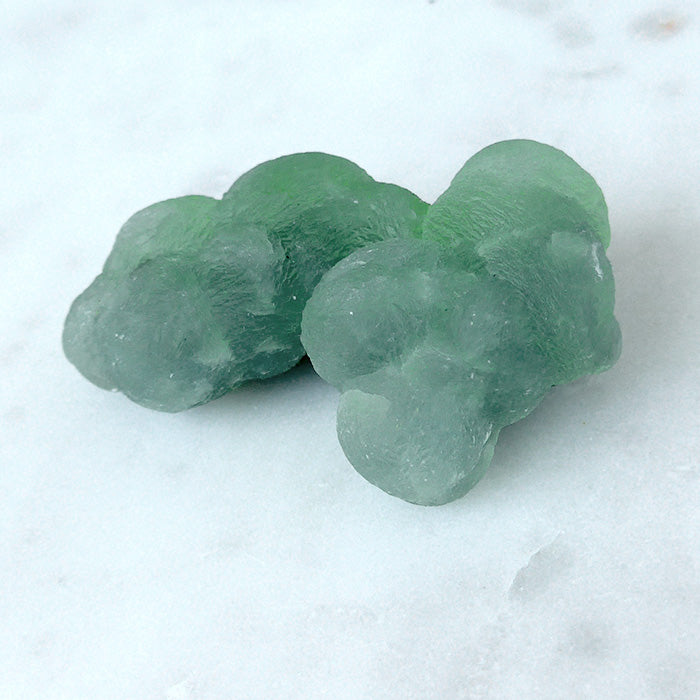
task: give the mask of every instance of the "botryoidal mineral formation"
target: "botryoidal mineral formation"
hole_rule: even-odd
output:
[[[67,357],[87,379],[102,388],[119,391],[143,406],[164,411],[179,411],[215,399],[244,382],[278,375],[296,364],[306,354],[300,342],[301,316],[305,303],[324,272],[355,249],[385,238],[418,236],[428,205],[402,187],[374,181],[365,171],[346,159],[320,153],[303,153],[283,157],[260,164],[239,178],[220,200],[201,196],[186,196],[157,203],[133,215],[122,227],[101,274],[73,303],[65,323],[62,343]]]
[[[341,391],[337,425],[341,447],[359,474],[388,493],[419,505],[439,505],[461,497],[479,480],[490,463],[500,429],[532,412],[550,388],[611,367],[621,352],[620,330],[613,314],[614,280],[605,252],[610,239],[606,202],[594,179],[563,152],[535,141],[517,140],[497,143],[472,156],[432,207],[399,186],[376,182],[351,161],[319,153],[295,154],[261,164],[238,179],[221,200],[193,195],[158,203],[134,215],[123,227],[99,277],[73,303],[65,324],[63,342],[67,358],[92,382],[151,408],[175,412],[217,398],[243,382],[283,373],[307,352],[317,372]]]
[[[302,341],[317,372],[341,391],[336,430],[346,456],[361,475],[388,493],[419,505],[439,505],[461,497],[479,480],[490,463],[500,429],[532,412],[551,387],[611,367],[621,351],[620,330],[613,315],[614,281],[605,250],[609,240],[607,206],[594,179],[561,151],[532,141],[517,140],[494,144],[472,157],[428,211],[419,240],[384,241],[355,251],[324,275],[302,314]]]

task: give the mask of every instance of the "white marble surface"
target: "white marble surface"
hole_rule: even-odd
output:
[[[700,4],[695,0],[667,4],[589,0],[425,0],[334,2],[127,0],[116,2],[6,0],[0,25],[0,700],[473,699],[700,698]],[[119,226],[133,211],[160,199],[187,193],[221,194],[237,175],[264,159],[300,150],[324,150],[354,159],[376,177],[409,187],[432,202],[467,157],[494,140],[531,137],[565,149],[597,178],[608,198],[624,351],[619,364],[608,373],[553,391],[533,416],[503,432],[491,470],[470,495],[448,506],[427,510],[392,499],[360,479],[345,460],[333,434],[336,393],[305,367],[181,415],[158,415],[90,385],[62,358],[61,324],[70,302],[97,274]]]

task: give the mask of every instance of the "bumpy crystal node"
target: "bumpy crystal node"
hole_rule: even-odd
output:
[[[607,207],[595,180],[562,151],[533,141],[515,140],[493,144],[471,157],[432,207],[401,187],[376,182],[350,161],[323,154],[297,154],[264,163],[240,178],[221,200],[191,196],[156,204],[135,215],[123,226],[102,273],[73,304],[64,329],[65,354],[88,379],[154,409],[176,411],[214,399],[245,381],[280,374],[307,352],[317,372],[341,391],[337,427],[341,447],[359,474],[388,493],[418,505],[439,505],[463,496],[481,477],[489,466],[500,429],[531,413],[552,386],[611,368],[621,352],[621,335],[614,314],[614,279],[605,252],[610,240]]]

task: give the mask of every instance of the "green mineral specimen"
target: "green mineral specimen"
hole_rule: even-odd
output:
[[[478,481],[490,463],[500,430],[530,413],[552,386],[610,368],[620,354],[620,331],[613,314],[615,284],[605,251],[610,239],[606,202],[594,179],[561,151],[530,140],[497,142],[473,156],[431,207],[401,187],[377,182],[350,161],[319,153],[296,154],[262,164],[239,178],[221,200],[195,195],[161,202],[134,215],[123,227],[99,277],[72,304],[62,338],[66,355],[89,380],[151,408],[175,412],[216,398],[243,382],[279,374],[295,364],[307,350],[318,373],[342,391],[338,413],[338,436],[347,457],[363,476],[392,495],[423,505],[440,505],[462,496]]]
[[[500,429],[533,411],[551,386],[610,368],[620,353],[620,330],[613,315],[614,286],[611,268],[604,251],[610,237],[605,201],[594,180],[563,152],[528,140],[497,143],[471,158],[428,212],[418,240],[388,240],[355,251],[325,274],[303,312],[302,341],[318,373],[341,390],[337,432],[345,453],[360,474],[390,494],[420,505],[439,505],[463,496],[480,478],[490,463]]]
[[[154,204],[131,217],[122,228],[101,274],[73,303],[64,326],[63,345],[67,358],[91,381],[102,388],[120,391],[137,403],[157,410],[178,411],[215,399],[245,381],[273,376],[290,368],[305,354],[299,338],[301,314],[307,300],[324,271],[358,247],[385,239],[418,236],[427,205],[408,191],[394,185],[376,182],[363,170],[348,160],[320,153],[289,155],[257,166],[237,180],[221,200],[199,196],[187,196]]]

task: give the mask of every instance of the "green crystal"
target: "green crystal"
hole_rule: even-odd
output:
[[[593,179],[561,151],[530,141],[508,141],[491,146],[470,159],[447,190],[428,211],[419,240],[389,240],[357,250],[326,273],[304,309],[302,341],[318,373],[342,391],[338,413],[338,436],[346,455],[361,475],[392,495],[423,505],[439,505],[460,497],[478,481],[490,463],[499,430],[532,412],[551,386],[611,367],[620,353],[620,331],[613,315],[614,286],[611,268],[603,250],[610,238],[605,201]]]
[[[346,455],[361,475],[387,492],[414,503],[436,505],[459,498],[477,482],[490,463],[500,429],[528,415],[552,386],[610,368],[620,353],[620,331],[614,316],[614,281],[605,252],[610,236],[605,199],[592,177],[561,151],[529,140],[498,142],[472,157],[431,207],[398,186],[376,182],[351,161],[319,153],[296,154],[262,164],[239,178],[221,200],[192,196],[160,202],[134,215],[123,227],[100,275],[72,305],[62,336],[66,355],[88,379],[154,409],[177,411],[214,399],[243,382],[279,374],[295,364],[307,350],[318,373],[341,390],[337,432]]]
[[[119,390],[136,402],[153,409],[177,411],[217,398],[245,381],[273,376],[289,369],[305,354],[299,338],[302,308],[324,272],[350,252],[369,243],[390,238],[418,236],[427,205],[404,188],[374,181],[366,172],[348,160],[320,153],[301,153],[260,164],[237,180],[221,200],[194,195],[157,203],[133,215],[122,228],[100,276],[74,301],[64,325],[63,342],[65,354],[87,379],[104,389]]]

